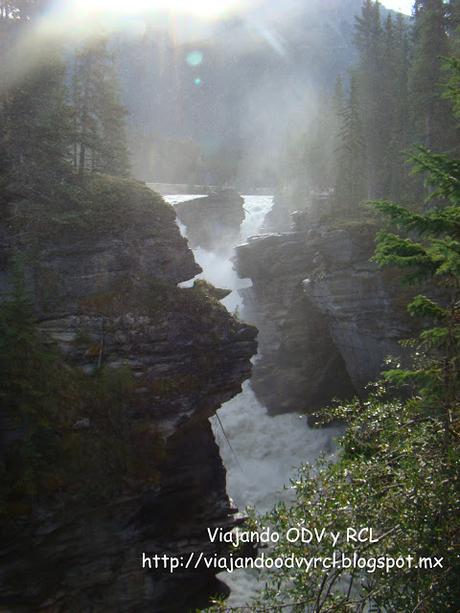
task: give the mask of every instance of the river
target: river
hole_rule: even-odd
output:
[[[255,396],[249,379],[243,385],[242,392],[220,408],[218,412],[221,424],[215,416],[211,421],[227,473],[227,492],[241,511],[250,505],[260,512],[265,512],[282,499],[287,499],[292,493],[289,489],[289,479],[295,475],[295,467],[302,463],[313,462],[322,452],[331,453],[334,448],[334,439],[339,433],[338,428],[313,429],[309,427],[306,417],[294,413],[271,416]],[[233,268],[231,259],[234,255],[234,246],[230,245],[226,251],[219,250],[219,254],[199,248],[193,250],[196,260],[204,271],[196,278],[204,278],[218,287],[232,289],[232,293],[222,301],[229,311],[236,312],[244,320],[243,304],[238,289],[252,285],[249,279],[240,279]],[[257,571],[241,570],[232,573],[220,573],[219,578],[231,588],[231,594],[227,602],[229,606],[243,606],[261,587]],[[245,195],[244,200],[245,218],[240,229],[240,243],[261,232],[264,219],[272,206],[274,199],[270,196]],[[193,199],[199,196],[171,195],[164,198],[172,204]],[[179,224],[182,233],[186,236],[185,228]]]

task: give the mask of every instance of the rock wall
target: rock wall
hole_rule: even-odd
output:
[[[402,356],[400,341],[413,335],[414,324],[406,312],[406,307],[411,291],[402,287],[400,275],[396,271],[382,270],[370,260],[374,252],[376,226],[358,223],[336,229],[329,229],[316,239],[316,269],[312,270],[302,284],[306,297],[326,317],[331,337],[344,360],[347,371],[357,392],[361,392],[367,384],[378,377],[382,370],[386,356]]]
[[[189,243],[192,248],[201,247],[207,250],[216,252],[234,245],[238,240],[241,224],[244,219],[243,199],[236,191],[229,189],[211,192],[208,196],[174,205],[179,220],[186,226]]]
[[[252,382],[256,392],[272,411],[295,410],[311,410],[328,402],[335,396],[344,397],[363,392],[365,385],[380,375],[386,355],[401,355],[400,340],[412,335],[413,325],[405,311],[408,295],[402,288],[398,274],[380,270],[370,259],[374,250],[375,226],[362,222],[344,223],[335,227],[331,224],[310,224],[308,213],[297,215],[294,225],[294,231],[260,237],[237,249],[237,268],[240,275],[251,278],[254,287],[244,290],[245,316],[259,328],[260,359],[255,366]]]
[[[307,243],[305,233],[284,233],[253,239],[248,244],[237,247],[236,267],[240,276],[252,278],[253,287],[242,290],[244,305],[243,317],[257,326],[259,330],[259,358],[255,364],[251,384],[259,399],[274,413],[308,410],[322,405],[336,395],[351,395],[352,387],[343,359],[333,342],[326,317],[306,296],[302,283],[315,258],[315,250]]]
[[[240,391],[242,382],[251,374],[250,357],[256,352],[255,328],[236,322],[210,294],[201,288],[178,289],[175,285],[200,271],[176,225],[174,210],[148,189],[134,183],[97,178],[92,190],[99,204],[92,210],[81,209],[76,220],[66,212],[51,213],[24,201],[12,205],[3,226],[0,282],[4,292],[9,288],[12,256],[19,251],[26,260],[25,271],[42,333],[57,343],[69,363],[89,374],[102,366],[115,369],[128,366],[136,378],[136,402],[128,407],[128,420],[137,420],[146,431],[154,431],[161,439],[165,450],[158,466],[158,479],[137,484],[107,503],[94,507],[61,505],[55,500],[33,505],[29,517],[19,519],[0,543],[0,609],[9,611],[86,612],[188,611],[205,604],[208,596],[219,590],[214,571],[205,569],[168,571],[141,569],[142,553],[188,556],[191,552],[226,553],[208,540],[206,529],[218,526],[230,530],[241,520],[226,495],[224,470],[208,419],[222,404]],[[97,435],[97,424],[85,415],[76,415],[84,434]]]

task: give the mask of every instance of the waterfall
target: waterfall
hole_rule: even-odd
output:
[[[258,512],[265,512],[282,499],[288,500],[292,493],[289,488],[289,480],[295,473],[295,469],[300,463],[313,462],[322,452],[333,453],[334,439],[341,431],[337,428],[313,429],[309,427],[306,417],[294,414],[268,415],[266,408],[258,401],[251,387],[250,381],[246,381],[240,394],[223,405],[218,412],[221,425],[215,416],[210,420],[227,472],[227,492],[239,509],[243,510],[248,506],[253,506]],[[230,244],[226,250],[220,250],[218,254],[199,248],[194,250],[195,258],[204,271],[197,278],[204,278],[218,287],[232,289],[232,293],[221,302],[232,312],[237,309],[244,320],[241,298],[237,290],[251,285],[250,280],[239,278],[232,266],[234,246]],[[223,572],[218,577],[231,588],[231,594],[227,602],[229,606],[243,606],[260,588],[257,570],[239,570],[232,573]],[[265,218],[273,203],[273,197],[246,195],[244,199],[245,218],[241,227],[240,238],[242,242],[260,232]],[[198,197],[196,196],[165,196],[167,201],[173,204]],[[182,233],[186,235],[185,228],[180,225]]]

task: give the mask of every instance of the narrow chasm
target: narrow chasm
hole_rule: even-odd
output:
[[[175,212],[162,198],[139,182],[96,175],[86,181],[86,197],[79,202],[78,223],[64,210],[46,208],[31,200],[11,202],[6,213],[1,258],[3,291],[14,286],[15,253],[20,248],[24,295],[31,296],[37,355],[48,351],[46,393],[55,395],[56,407],[48,402],[47,422],[35,426],[40,436],[52,441],[57,457],[42,456],[36,472],[19,477],[3,515],[1,559],[1,606],[7,610],[88,611],[182,611],[206,605],[209,596],[223,590],[213,569],[176,570],[172,575],[166,569],[146,567],[144,556],[164,555],[187,556],[196,553],[227,555],[227,548],[209,543],[207,528],[231,530],[241,519],[227,497],[224,470],[209,420],[219,407],[239,393],[251,370],[250,358],[256,353],[256,329],[233,318],[219,302],[211,286],[204,284],[186,288],[176,287],[200,271],[175,222]],[[31,415],[19,417],[6,402],[2,414],[2,453],[10,455],[28,439],[38,454],[40,441]],[[66,382],[64,397],[56,381]]]
[[[273,327],[260,325],[259,338],[259,354],[253,358],[253,376],[244,383],[241,393],[224,403],[217,413],[210,421],[226,470],[226,487],[231,500],[241,509],[251,506],[260,512],[265,512],[277,502],[290,499],[289,480],[295,476],[295,467],[306,461],[314,461],[321,453],[332,454],[335,447],[334,440],[342,430],[339,426],[317,429],[308,424],[307,410],[312,408],[307,391],[316,388],[314,378],[302,379],[308,367],[317,357],[307,338],[299,350],[296,363],[279,370],[280,362],[266,362],[270,356],[269,347],[278,342]],[[221,302],[241,321],[248,321],[259,326],[261,322],[255,315],[261,304],[249,272],[241,264],[240,252],[262,241],[273,240],[270,236],[263,235],[265,218],[273,205],[273,196],[267,196],[230,194],[227,189],[222,196],[217,192],[206,197],[197,195],[170,195],[165,197],[178,210],[178,223],[184,236],[191,237],[195,258],[203,271],[192,281],[185,284],[195,286],[205,280],[217,286],[231,291]],[[254,569],[220,573],[219,577],[230,589],[227,606],[244,606],[263,584],[263,579]],[[276,386],[267,386],[260,382],[259,372],[264,368],[269,370],[268,377]],[[252,258],[253,266],[261,272],[268,263]],[[308,314],[296,322],[300,332],[308,320]],[[264,312],[267,320],[275,321],[276,315],[268,309]],[[305,393],[300,392],[291,384],[294,377]],[[209,237],[214,235],[228,240],[211,241]],[[301,290],[299,278],[300,300],[307,302]],[[342,386],[349,385],[346,372]],[[285,378],[291,385],[282,385]],[[239,218],[243,216],[243,222],[239,225]],[[323,389],[323,400],[327,397]],[[218,217],[213,211],[220,211]]]

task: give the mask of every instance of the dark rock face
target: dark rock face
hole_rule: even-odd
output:
[[[302,283],[314,257],[314,250],[309,246],[304,233],[289,233],[257,238],[237,248],[237,269],[240,276],[252,278],[253,287],[242,290],[244,302],[244,315],[247,320],[256,324],[259,330],[259,348],[260,358],[255,364],[251,383],[255,392],[268,409],[274,413],[305,410],[320,406],[336,395],[350,395],[352,388],[343,360],[331,337],[327,319],[315,305],[306,297]]]
[[[162,470],[164,477],[160,486],[145,491],[134,497],[116,500],[112,504],[83,513],[62,515],[50,514],[35,521],[2,548],[1,603],[9,611],[57,611],[77,613],[84,611],[156,611],[179,612],[191,610],[206,603],[206,598],[216,591],[215,571],[202,568],[190,571],[178,569],[172,574],[167,570],[142,567],[143,552],[149,557],[163,554],[187,557],[193,552],[197,558],[200,553],[226,555],[224,547],[209,543],[206,528],[232,529],[241,519],[229,505],[225,490],[225,474],[209,424],[205,420],[185,433],[178,435],[169,442],[167,452],[169,459]]]
[[[244,219],[243,198],[233,190],[229,189],[212,192],[209,196],[174,205],[179,220],[186,226],[188,240],[192,248],[201,247],[209,251],[218,251],[223,248],[231,246],[237,242],[241,224]]]
[[[237,267],[239,275],[252,278],[253,287],[244,290],[245,316],[259,328],[260,359],[255,365],[252,381],[256,393],[273,411],[311,409],[322,405],[336,396],[345,397],[355,392],[361,392],[366,384],[379,376],[386,355],[401,355],[401,348],[398,341],[411,335],[411,324],[405,311],[406,299],[402,297],[399,277],[381,271],[370,261],[374,248],[375,228],[362,224],[353,224],[337,229],[318,225],[307,231],[298,221],[298,231],[261,237],[237,248]]]
[[[333,342],[342,356],[355,389],[360,392],[368,382],[374,380],[379,376],[387,356],[400,356],[402,351],[399,341],[412,335],[414,327],[408,316],[405,306],[409,297],[409,292],[401,287],[401,280],[398,274],[380,270],[377,265],[369,261],[374,251],[375,227],[359,225],[330,231],[317,240],[316,270],[303,284],[306,297],[325,315]]]
[[[142,568],[142,554],[180,555],[226,553],[218,544],[210,544],[206,528],[232,529],[241,519],[226,496],[225,473],[208,419],[220,405],[240,391],[242,382],[251,374],[250,357],[256,352],[255,328],[236,322],[221,305],[197,288],[179,289],[175,285],[200,271],[176,226],[174,211],[153,193],[140,187],[128,190],[122,223],[114,216],[86,229],[60,220],[41,226],[41,213],[25,202],[15,207],[7,225],[11,235],[2,241],[3,287],[8,287],[8,267],[12,252],[17,248],[35,255],[26,270],[43,334],[57,342],[69,363],[90,373],[100,365],[115,368],[129,366],[135,375],[137,402],[129,410],[130,419],[142,421],[161,435],[165,451],[156,483],[146,481],[138,490],[96,507],[63,508],[52,504],[34,508],[28,522],[14,529],[0,545],[0,607],[10,611],[93,612],[185,611],[205,604],[208,596],[218,591],[214,569],[178,570],[171,574],[167,570]],[[90,432],[94,425],[82,416],[81,425]],[[23,228],[33,228],[36,241]]]

